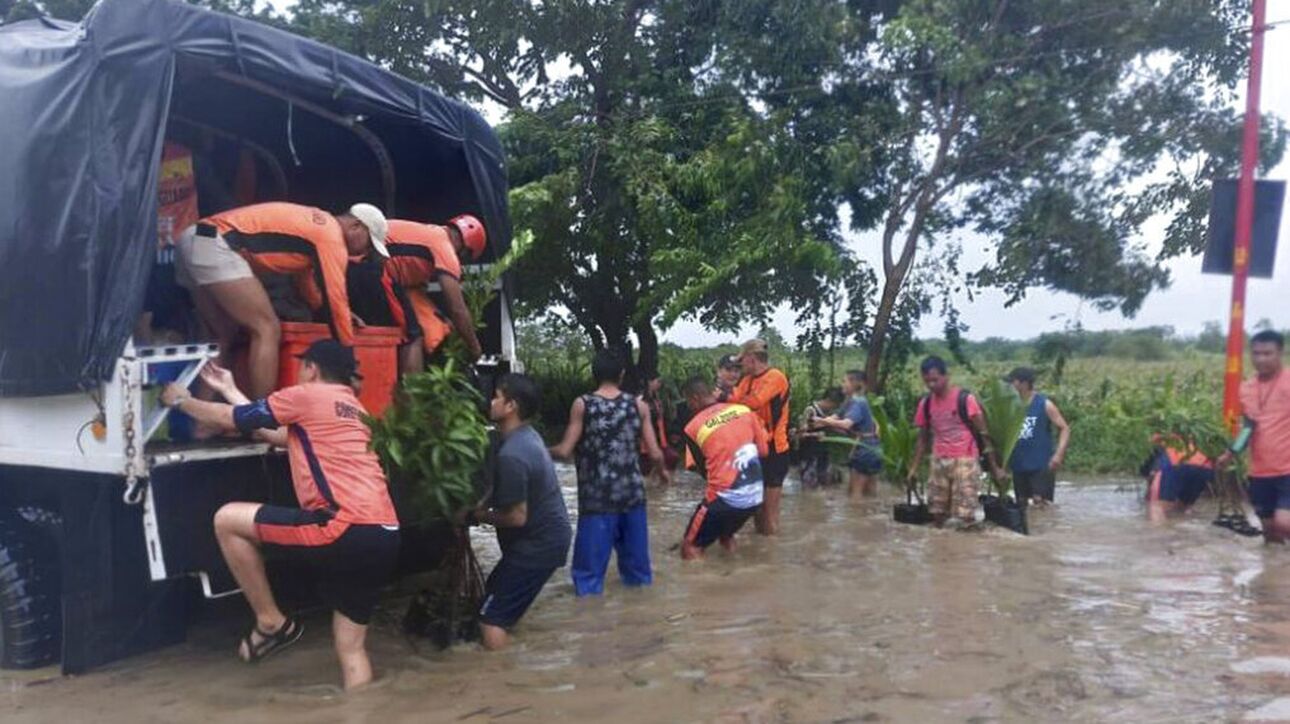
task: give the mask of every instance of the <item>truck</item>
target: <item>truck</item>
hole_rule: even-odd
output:
[[[41,18],[0,27],[0,126],[6,136],[0,158],[0,666],[20,669],[60,663],[64,673],[79,673],[122,657],[180,641],[204,601],[238,593],[216,547],[211,521],[216,508],[230,500],[294,501],[284,454],[245,440],[179,440],[156,396],[165,381],[190,382],[219,349],[199,339],[141,340],[139,320],[149,305],[162,311],[175,302],[163,293],[169,251],[157,240],[160,172],[168,143],[182,137],[193,150],[199,201],[214,178],[245,201],[285,200],[335,210],[360,200],[375,203],[389,216],[442,223],[458,213],[472,213],[485,221],[490,247],[479,264],[496,263],[511,245],[505,158],[496,133],[476,110],[353,55],[257,22],[168,0],[101,0],[79,24]],[[515,365],[511,280],[503,274],[484,316],[482,376],[504,373]]]

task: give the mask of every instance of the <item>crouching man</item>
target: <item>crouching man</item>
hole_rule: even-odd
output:
[[[485,598],[480,611],[481,639],[486,649],[499,650],[509,643],[509,631],[518,623],[554,573],[566,564],[572,534],[566,506],[552,460],[542,438],[528,422],[539,412],[541,404],[540,389],[535,381],[523,374],[506,374],[498,383],[490,408],[490,416],[503,438],[497,457],[496,478],[491,496],[481,507],[463,512],[458,519],[468,525],[485,524],[494,526],[502,556],[486,581]]]
[[[218,509],[213,522],[220,549],[255,616],[255,627],[240,641],[239,656],[246,662],[257,662],[297,641],[304,631],[300,623],[279,609],[266,576],[263,551],[269,549],[310,572],[322,601],[333,610],[333,636],[346,690],[368,684],[373,676],[365,645],[367,627],[381,591],[393,575],[399,548],[398,520],[378,458],[369,450],[370,432],[362,419],[365,413],[351,385],[358,377],[353,350],[331,339],[313,343],[300,358],[299,384],[270,394],[267,398],[252,402],[238,390],[229,371],[213,366],[203,371],[203,380],[231,404],[195,400],[184,387],[172,384],[163,391],[162,402],[215,428],[256,434],[263,440],[287,447],[298,508],[235,501]]]

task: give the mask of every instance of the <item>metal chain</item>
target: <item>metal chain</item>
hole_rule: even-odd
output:
[[[135,466],[137,452],[136,439],[136,418],[134,406],[134,387],[130,376],[131,364],[127,363],[122,369],[123,400],[125,408],[124,419],[125,457],[124,471],[125,479],[125,488],[122,500],[128,505],[137,505],[143,502],[144,485],[146,481],[141,480]]]

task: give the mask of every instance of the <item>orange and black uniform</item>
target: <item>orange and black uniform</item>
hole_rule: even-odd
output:
[[[733,536],[763,503],[764,472],[760,460],[768,452],[768,437],[763,425],[747,407],[738,404],[717,403],[698,412],[685,428],[685,439],[694,467],[705,477],[707,484],[703,501],[698,505],[687,526],[684,542],[703,549],[718,540]]]
[[[462,268],[450,238],[447,227],[404,220],[389,220],[386,244],[391,256],[386,265],[386,273],[406,294],[411,314],[420,328],[426,353],[433,353],[454,328],[429,297],[427,285],[446,275],[459,281],[462,275]]]
[[[730,396],[729,401],[747,406],[754,412],[764,425],[770,439],[769,452],[761,461],[766,487],[781,487],[788,472],[790,448],[788,430],[790,407],[790,384],[783,372],[775,368],[770,368],[758,375],[747,375],[740,379]]]
[[[230,246],[242,256],[256,273],[275,273],[293,276],[302,299],[315,312],[322,311],[338,341],[348,346],[354,343],[354,333],[346,284],[346,271],[349,259],[343,232],[335,217],[321,209],[284,202],[268,202],[229,210],[203,219],[197,224],[213,226]]]

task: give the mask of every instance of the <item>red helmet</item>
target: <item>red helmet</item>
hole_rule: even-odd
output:
[[[483,253],[486,247],[487,239],[485,228],[480,220],[473,215],[463,214],[453,218],[448,222],[458,230],[466,247],[470,252],[472,259],[478,259]]]

